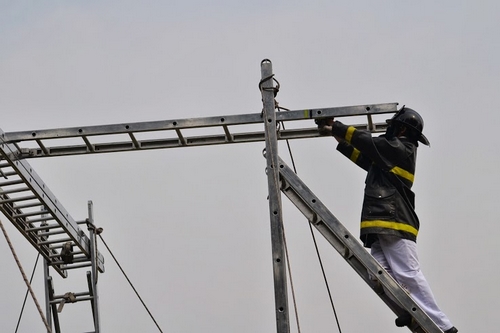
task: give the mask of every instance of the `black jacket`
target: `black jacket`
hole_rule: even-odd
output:
[[[365,183],[365,190],[361,221],[361,239],[367,248],[377,239],[377,234],[389,234],[416,241],[419,228],[419,221],[414,209],[414,194],[411,190],[414,178],[417,144],[411,142],[405,137],[387,139],[384,135],[373,137],[370,132],[356,129],[336,121],[332,128],[333,135],[343,139],[337,147],[339,151],[368,172]]]

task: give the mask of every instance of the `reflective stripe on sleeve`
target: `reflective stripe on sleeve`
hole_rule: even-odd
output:
[[[353,134],[356,130],[355,127],[351,126],[350,125],[347,129],[345,137],[345,139],[350,145],[352,138]]]
[[[418,230],[412,226],[404,223],[387,221],[379,220],[373,220],[371,221],[362,221],[361,224],[361,229],[365,228],[369,228],[373,227],[391,229],[400,231],[404,231],[412,234],[417,237],[418,231]]]
[[[360,152],[359,150],[354,148],[352,153],[350,157],[350,160],[355,163],[356,163],[357,159],[359,158]]]
[[[411,173],[401,168],[396,166],[391,169],[390,172],[394,173],[396,175],[406,179],[413,183],[414,181],[414,175]]]

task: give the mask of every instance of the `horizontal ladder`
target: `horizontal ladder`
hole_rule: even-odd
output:
[[[59,156],[128,151],[240,143],[264,141],[265,137],[263,113],[233,115],[146,122],[39,130],[2,133],[3,142],[14,144],[17,149],[13,149],[13,153],[18,154],[9,158],[14,159]],[[368,118],[363,125],[352,125],[375,132],[385,131],[386,126],[385,122],[375,123],[372,117],[397,112],[397,103],[380,104],[286,111],[276,113],[276,122],[282,124],[278,129],[278,140],[311,138],[319,136],[317,129],[310,120],[328,117],[351,117],[360,116]],[[21,144],[32,144],[32,147],[21,148]]]
[[[405,291],[380,265],[357,240],[340,222],[287,165],[280,158],[279,162],[280,184],[281,190],[290,200],[351,266],[360,276],[378,295],[398,317],[406,311],[415,319],[409,328],[414,333],[442,333],[442,331],[413,300]]]
[[[72,218],[59,201],[37,174],[26,160],[12,159],[13,156],[19,156],[20,152],[16,145],[7,143],[3,140],[4,134],[0,129],[0,210],[32,245],[62,277],[67,277],[67,270],[84,267],[91,266],[89,238],[79,224]],[[104,261],[102,256],[99,252],[97,261],[100,272],[104,272]],[[87,224],[84,220],[81,224]]]

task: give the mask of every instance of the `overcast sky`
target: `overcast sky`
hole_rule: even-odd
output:
[[[498,325],[500,260],[498,253],[498,144],[500,73],[500,9],[497,1],[221,1],[0,1],[0,127],[4,132],[251,113],[261,112],[260,61],[269,57],[281,89],[277,97],[281,106],[291,109],[397,102],[420,111],[425,120],[424,132],[431,142],[431,147],[420,146],[414,190],[421,227],[418,242],[422,268],[441,307],[461,332],[495,332]],[[103,236],[165,332],[276,332],[267,188],[263,142],[258,143],[28,160],[76,221],[87,218],[87,200],[93,200],[96,224],[104,229]],[[336,152],[332,137],[290,141],[299,176],[355,236],[358,232],[365,173]],[[306,220],[284,196],[284,220],[302,333],[338,332]],[[403,332],[393,324],[395,316],[318,233],[320,251],[343,332]],[[101,332],[158,332],[103,245],[98,245],[106,260],[106,272],[99,276]],[[0,285],[2,332],[14,332],[26,288],[4,239],[0,239],[2,278]],[[60,316],[63,333],[92,331],[89,303],[66,305]],[[2,218],[26,271],[31,273],[37,253],[3,215]],[[72,271],[64,281],[52,270],[57,294],[85,289],[84,272]],[[44,332],[44,327],[32,301],[28,300],[19,332]],[[33,284],[40,302],[44,302],[42,266],[38,266]],[[291,161],[285,145],[280,142],[280,156]],[[290,300],[292,332],[297,332],[292,305]]]

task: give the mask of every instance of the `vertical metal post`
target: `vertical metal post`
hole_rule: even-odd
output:
[[[52,314],[51,309],[50,300],[49,279],[49,267],[48,262],[44,257],[43,262],[44,277],[45,295],[45,307],[46,317],[49,327],[52,327]],[[47,331],[47,333],[52,333],[49,331]]]
[[[45,307],[46,317],[49,327],[53,328],[52,327],[52,316],[50,300],[50,289],[49,280],[50,276],[49,265],[48,261],[44,257],[43,262],[44,283],[45,293]],[[48,239],[48,236],[42,237],[40,238],[44,241]],[[41,226],[46,226],[47,222],[41,222]],[[45,206],[41,206],[41,211],[45,211]],[[42,219],[48,214],[41,214]],[[48,230],[39,232],[47,234]],[[49,330],[47,333],[51,333]]]
[[[270,60],[265,59],[261,63],[261,81],[260,85],[262,96],[264,121],[266,142],[265,155],[267,163],[266,170],[268,181],[269,201],[271,228],[273,268],[275,296],[275,309],[278,333],[290,333],[288,304],[285,257],[284,240],[281,199],[281,192],[279,186],[278,151],[277,131],[275,110],[274,87],[272,64]]]
[[[98,272],[97,265],[96,232],[94,223],[93,210],[93,202],[88,200],[88,224],[90,244],[91,267],[92,271],[91,273],[89,291],[92,296],[91,303],[92,305],[95,333],[100,333],[99,316],[98,300],[97,283],[97,276]]]

